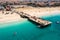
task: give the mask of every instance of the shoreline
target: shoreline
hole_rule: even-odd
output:
[[[47,16],[58,15],[59,14],[60,16],[60,7],[57,7],[53,8],[55,7],[49,8],[45,7],[47,8],[38,8],[28,7],[26,8],[19,8],[15,9],[15,11],[22,12],[26,13],[32,16],[41,17]],[[3,23],[7,24],[6,23],[19,22],[23,22],[25,20],[27,19],[22,18],[17,14],[16,13],[12,14],[8,14],[6,15],[2,13],[2,10],[0,13],[0,23],[5,24]],[[6,11],[5,10],[5,12],[6,12]]]
[[[20,25],[24,23],[26,20],[22,20],[24,21],[15,21],[3,23],[0,23],[0,28],[5,28],[9,26],[10,27],[14,25],[16,25],[20,24]]]

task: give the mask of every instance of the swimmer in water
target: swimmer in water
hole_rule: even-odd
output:
[[[16,36],[17,34],[17,32],[15,32],[14,31],[13,36]]]

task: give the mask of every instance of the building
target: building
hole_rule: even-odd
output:
[[[60,2],[60,0],[0,0],[0,2],[4,3],[8,2],[8,3],[17,5],[18,4],[24,4],[33,3],[41,5],[45,5],[46,6],[48,4],[53,5],[57,3],[59,4]]]
[[[14,2],[19,1],[24,1],[27,2],[25,1],[31,2],[38,1],[36,2],[43,1],[60,1],[60,0],[0,0],[0,2],[7,2],[5,1],[12,2],[16,1]]]

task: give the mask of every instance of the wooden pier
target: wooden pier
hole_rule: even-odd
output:
[[[15,11],[15,13],[16,13],[22,17],[22,18],[26,18],[31,21],[32,21],[37,24],[40,26],[38,27],[44,27],[49,25],[53,22],[48,21],[38,17],[29,15],[29,14],[23,12],[19,12],[21,13]]]
[[[47,26],[51,24],[53,22],[50,22],[41,18],[35,17],[37,16],[32,16],[28,14],[21,12],[20,15],[21,17],[26,18],[38,24],[39,25],[41,26],[39,27],[43,26]]]

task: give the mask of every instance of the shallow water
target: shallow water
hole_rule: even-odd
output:
[[[60,40],[60,23],[58,24],[57,25],[56,21],[60,21],[60,15],[54,15],[56,16],[42,17],[45,19],[52,22],[52,24],[47,27],[42,29],[37,27],[37,25],[33,24],[33,23],[26,20],[25,22],[21,23],[15,23],[17,24],[14,23],[11,25],[4,26],[4,28],[0,28],[0,40]],[[0,27],[2,27],[1,25]]]

